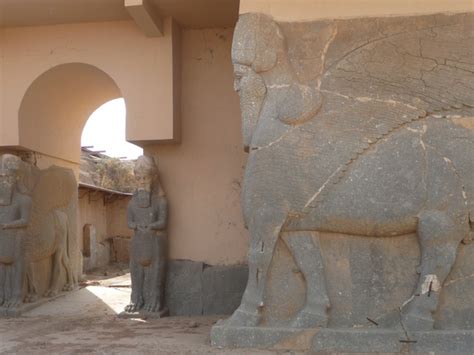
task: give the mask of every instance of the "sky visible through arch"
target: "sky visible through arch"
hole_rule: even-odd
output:
[[[81,140],[81,146],[93,146],[89,149],[96,151],[105,150],[104,154],[112,157],[121,158],[134,159],[143,154],[143,149],[133,144],[129,143],[125,140],[126,114],[125,102],[122,98],[110,101],[101,106],[95,111],[92,114],[88,120],[83,130]]]

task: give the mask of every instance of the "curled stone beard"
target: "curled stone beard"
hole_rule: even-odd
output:
[[[255,73],[251,73],[242,78],[241,84],[241,88],[239,93],[240,97],[240,105],[242,116],[242,129],[244,144],[245,147],[249,147],[251,143],[252,138],[266,94],[266,86],[261,76]]]
[[[0,206],[7,206],[11,205],[12,201],[14,186],[12,183],[4,181],[0,181]]]
[[[138,191],[137,189],[136,195],[135,195],[138,206],[138,207],[142,208],[146,208],[150,207],[151,203],[151,192],[144,189],[139,189]]]

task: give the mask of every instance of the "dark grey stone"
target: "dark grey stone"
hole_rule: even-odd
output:
[[[233,266],[208,266],[204,268],[202,276],[203,310],[203,315],[220,314],[231,314],[239,306],[245,286],[247,282],[248,274],[248,267],[240,265]]]
[[[201,262],[185,260],[173,260],[169,262],[167,273],[166,296],[166,303],[172,316],[209,315],[216,314],[220,315],[230,314],[239,306],[248,276],[248,269],[246,265],[217,266],[207,265]]]
[[[244,148],[249,151],[242,192],[244,220],[251,236],[249,251],[249,279],[239,308],[210,335],[214,344],[246,346],[256,343],[248,331],[260,328],[311,329],[330,327],[363,327],[372,321],[387,329],[401,325],[406,331],[426,334],[426,349],[445,349],[435,335],[450,328],[461,337],[459,350],[471,350],[473,305],[465,300],[474,298],[472,248],[474,213],[474,67],[472,46],[474,15],[470,14],[318,21],[302,23],[277,23],[264,14],[242,14],[235,30],[232,53],[236,89],[240,96],[243,127]],[[374,337],[374,347],[365,351],[376,351],[386,335],[370,332]],[[279,337],[273,332],[272,341]]]
[[[321,351],[342,352],[356,352],[360,353],[367,352],[420,353],[471,354],[474,347],[474,331],[470,330],[440,330],[420,332],[411,332],[407,334],[401,330],[400,331],[385,329],[331,329],[327,328],[318,332],[314,338],[313,343],[312,350],[317,352]]]
[[[140,156],[135,163],[134,173],[136,181],[136,190],[128,205],[127,218],[129,228],[134,230],[134,235],[130,244],[130,267],[132,292],[130,304],[126,306],[124,312],[133,314],[139,312],[163,314],[167,247],[167,237],[168,201],[159,181],[157,166],[152,158],[145,156]]]
[[[166,303],[170,311],[170,316],[189,315],[202,315],[203,308],[202,293],[202,274],[204,266],[203,262],[198,262],[183,260],[175,260],[169,262],[167,274],[166,295]]]
[[[68,169],[53,166],[44,170],[40,170],[10,153],[0,156],[0,316],[18,316],[26,309],[38,305],[40,296],[53,297],[63,290],[67,291],[72,290],[77,286],[77,280],[80,269],[80,258],[76,232],[77,202],[77,184],[73,172]],[[21,302],[32,303],[28,308]]]
[[[211,345],[218,347],[229,347],[266,348],[285,349],[302,350],[307,349],[311,346],[311,342],[314,336],[320,329],[277,328],[259,327],[232,327],[224,326],[221,320],[211,330]]]

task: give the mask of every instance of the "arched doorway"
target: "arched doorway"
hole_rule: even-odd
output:
[[[20,146],[27,149],[47,156],[53,159],[57,159],[78,165],[80,158],[80,141],[83,128],[90,115],[100,106],[108,101],[122,97],[121,91],[115,82],[107,73],[92,65],[81,63],[69,63],[53,67],[36,78],[28,88],[21,103],[19,111],[19,138]]]

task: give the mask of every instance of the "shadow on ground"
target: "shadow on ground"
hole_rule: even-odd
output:
[[[143,353],[166,354],[272,354],[277,352],[238,349],[228,350],[212,348],[209,344],[209,328],[221,317],[217,316],[203,317],[174,317],[159,319],[119,319],[117,316],[128,302],[130,297],[129,274],[117,277],[91,281],[82,284],[88,286],[64,295],[42,305],[26,313],[21,318],[0,319],[0,354],[80,354],[84,353],[117,354]]]

